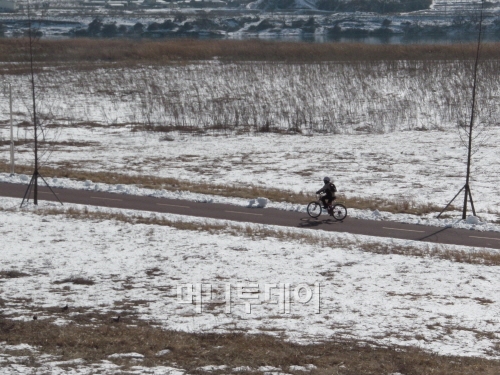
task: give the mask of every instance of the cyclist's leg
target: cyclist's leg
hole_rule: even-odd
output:
[[[331,193],[326,195],[325,196],[325,203],[328,203],[323,207],[327,209],[329,214],[332,215],[331,209],[332,205],[331,207],[334,198],[332,194]]]
[[[321,197],[320,200],[321,200],[323,204],[323,208],[327,208],[327,203],[328,195],[325,195]]]
[[[328,205],[329,207],[332,203],[334,198],[333,195],[333,194],[330,193],[326,195],[326,196],[328,200]]]
[[[336,200],[336,196],[334,194],[330,194],[329,196],[328,205],[329,207],[333,205],[334,201]]]

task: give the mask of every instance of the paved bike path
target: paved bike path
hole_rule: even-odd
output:
[[[270,208],[250,208],[226,204],[204,203],[182,200],[81,190],[52,188],[62,202],[88,205],[166,213],[256,223],[301,228],[318,229],[327,231],[344,232],[381,237],[392,238],[448,244],[452,244],[500,249],[500,232],[483,232],[470,230],[406,224],[396,222],[355,219],[348,217],[343,222],[338,222],[325,216],[315,219],[310,218],[307,214]],[[19,198],[20,204],[28,185],[6,183],[0,183],[0,196]],[[39,200],[57,201],[51,191],[44,186],[39,185]]]

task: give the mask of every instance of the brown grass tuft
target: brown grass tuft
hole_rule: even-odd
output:
[[[59,281],[55,281],[54,284],[61,284],[68,283],[72,283],[76,285],[94,285],[95,283],[93,280],[84,278],[82,277],[72,277]]]
[[[14,270],[11,270],[7,271],[0,271],[0,278],[18,278],[23,277],[30,276],[29,274],[21,272],[21,271]]]

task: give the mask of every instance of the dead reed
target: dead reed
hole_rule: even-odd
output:
[[[470,106],[470,73],[474,61],[463,59],[452,60],[396,60],[296,62],[262,61],[223,63],[219,61],[193,61],[183,64],[151,64],[126,68],[111,65],[91,73],[81,69],[81,62],[63,72],[42,61],[45,70],[37,74],[40,109],[46,128],[92,124],[99,126],[128,126],[137,131],[170,133],[177,132],[196,134],[233,134],[270,132],[292,134],[361,134],[411,130],[459,130],[467,117],[467,111]],[[500,78],[500,59],[481,60],[477,101],[477,120],[481,126],[498,126],[499,110],[494,99],[499,96]],[[11,75],[5,78],[12,84],[15,103],[29,103],[29,93],[26,89],[27,75]],[[28,107],[16,119],[16,123],[30,124],[30,111]],[[27,134],[28,129],[24,128],[21,133]]]

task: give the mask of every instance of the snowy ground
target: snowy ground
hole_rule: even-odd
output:
[[[247,186],[271,187],[314,194],[321,186],[324,175],[331,176],[340,192],[349,197],[375,198],[379,197],[394,201],[407,201],[419,204],[431,203],[443,208],[464,185],[466,150],[456,133],[449,131],[410,131],[385,134],[313,136],[268,135],[210,136],[174,135],[173,141],[162,141],[162,134],[131,132],[124,128],[65,128],[58,141],[92,142],[87,146],[57,146],[46,164],[57,168],[67,166],[90,171],[121,171],[133,175],[150,175],[162,177],[172,177],[188,181]],[[500,128],[491,128],[473,159],[471,187],[478,215],[486,222],[494,223],[499,221],[500,169],[497,146]],[[90,181],[77,183],[58,178],[50,181],[53,186],[81,188],[199,200],[208,200],[246,205],[246,200],[217,197],[204,197],[186,192],[147,191],[128,186],[115,186],[97,185]],[[32,163],[31,145],[17,146],[16,162],[28,165]],[[26,176],[11,177],[1,173],[0,181],[28,182]],[[270,206],[296,210],[305,209],[297,205],[271,202]],[[396,220],[428,223],[435,214],[420,218],[400,218]],[[0,148],[1,161],[8,162],[8,145]],[[357,217],[379,218],[377,213],[361,212]],[[450,225],[449,221],[432,221],[432,225]],[[460,206],[463,195],[454,203]]]
[[[0,343],[0,366],[3,374],[7,375],[16,374],[49,374],[53,375],[66,374],[76,374],[80,375],[89,374],[116,374],[123,373],[120,366],[115,364],[110,360],[105,360],[95,364],[88,364],[82,359],[63,361],[59,360],[57,356],[45,355],[41,355],[37,348],[27,344],[13,345],[6,345],[6,343]],[[138,364],[127,370],[127,374],[157,374],[180,375],[186,373],[180,369],[170,367],[160,366],[152,368],[145,367]],[[124,353],[123,358],[129,358],[140,363],[143,357],[138,353]],[[35,357],[38,365],[34,367],[26,365],[26,362]],[[16,355],[11,353],[19,353]]]
[[[500,358],[498,332],[500,328],[500,276],[499,267],[455,262],[434,258],[371,253],[367,244],[403,248],[444,249],[440,246],[397,240],[289,229],[298,236],[295,240],[285,240],[278,235],[283,229],[270,226],[257,226],[171,215],[141,214],[182,222],[200,223],[200,231],[182,230],[168,226],[131,224],[121,221],[97,219],[83,220],[51,215],[39,215],[32,212],[59,206],[47,203],[38,208],[18,209],[18,200],[2,198],[0,228],[3,246],[1,272],[18,271],[27,274],[22,277],[1,279],[1,296],[5,304],[3,312],[7,317],[29,321],[34,313],[41,319],[51,319],[50,308],[68,305],[73,309],[82,308],[89,312],[110,313],[158,322],[165,328],[193,332],[223,332],[244,330],[250,333],[283,333],[288,339],[304,343],[337,337],[373,341],[380,344],[414,346],[441,354]],[[249,231],[209,230],[214,224],[267,230],[271,234],[263,238],[235,234]],[[129,215],[133,212],[87,207],[88,212],[111,212]],[[65,281],[79,278],[93,281],[92,286]],[[15,361],[12,356],[2,354],[2,366]],[[475,251],[467,247],[449,246],[450,251]],[[67,318],[57,318],[57,324],[65,324],[72,319],[70,313]],[[57,369],[51,358],[45,358],[46,366]],[[202,305],[198,298],[198,283],[202,284]],[[0,345],[0,352],[5,352],[5,345]],[[232,298],[228,304],[228,288]],[[212,296],[207,292],[212,285]]]

